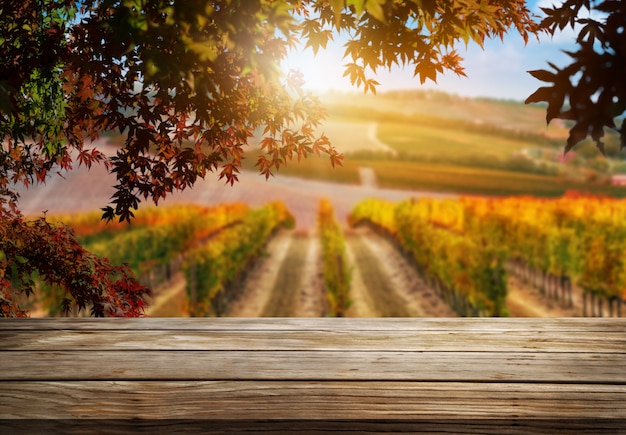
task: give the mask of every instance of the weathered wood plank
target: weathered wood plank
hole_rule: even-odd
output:
[[[534,331],[518,330],[473,332],[469,331],[447,331],[435,330],[415,331],[395,330],[391,331],[325,330],[294,331],[256,330],[235,331],[139,330],[44,330],[38,329],[33,331],[25,330],[0,331],[0,350],[52,350],[59,351],[80,350],[87,351],[120,350],[132,351],[147,350],[307,350],[377,351],[382,350],[409,351],[462,351],[539,352],[595,353],[626,352],[626,333],[610,331]]]
[[[451,331],[509,331],[513,330],[536,331],[571,331],[626,332],[626,318],[555,318],[551,319],[517,318],[387,318],[383,319],[355,318],[260,318],[249,319],[241,318],[144,318],[137,319],[115,318],[83,318],[79,319],[69,318],[44,318],[40,319],[0,319],[0,330],[74,330],[78,329],[93,330],[212,330],[242,331],[247,330],[278,330],[309,331],[313,330],[346,331],[393,331],[400,330],[421,332],[428,330]]]
[[[545,419],[625,419],[626,391],[623,386],[597,385],[562,385],[556,390],[552,385],[504,383],[498,384],[471,383],[359,382],[232,382],[120,382],[105,381],[101,382],[4,382],[0,391],[0,419],[15,418],[33,419],[40,418],[139,418],[143,419],[176,418],[231,420],[240,419],[266,420],[295,419],[313,420],[422,419],[509,419],[522,418]]]
[[[605,383],[626,385],[626,354],[616,353],[599,354],[561,353],[536,355],[528,353],[502,352],[379,352],[303,351],[293,352],[259,351],[144,351],[140,352],[108,351],[99,352],[14,351],[1,353],[3,369],[0,373],[0,380],[256,380],[373,380],[416,381],[522,382],[581,383]]]

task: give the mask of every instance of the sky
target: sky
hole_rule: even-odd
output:
[[[467,97],[484,97],[522,101],[543,84],[526,71],[538,69],[548,69],[547,60],[559,66],[566,65],[568,57],[561,50],[575,48],[573,31],[566,29],[563,33],[551,38],[543,35],[539,42],[532,36],[527,45],[520,36],[512,31],[503,41],[499,39],[486,41],[483,51],[477,44],[470,44],[466,51],[464,44],[459,45],[458,52],[464,59],[463,64],[467,77],[458,77],[453,72],[438,77],[436,84],[428,81],[421,87],[418,79],[412,77],[412,68],[396,68],[390,73],[385,70],[380,70],[375,79],[382,84],[377,88],[379,92],[403,89],[432,89]],[[346,61],[342,59],[343,51],[341,43],[330,42],[326,50],[320,50],[316,57],[310,49],[292,54],[282,67],[288,69],[299,69],[304,75],[307,89],[319,91],[358,89],[351,87],[348,78],[342,78]],[[540,16],[544,16],[539,6],[549,6],[557,0],[532,0],[527,3],[531,10]]]

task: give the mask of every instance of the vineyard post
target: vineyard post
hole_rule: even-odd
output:
[[[558,301],[560,299],[559,290],[556,285],[556,278],[552,273],[548,272],[548,294],[550,294],[552,298],[557,300]]]
[[[595,293],[591,291],[590,296],[591,313],[591,317],[595,317],[596,315],[595,297]]]
[[[573,307],[573,293],[571,280],[567,276],[563,275],[561,277],[561,281],[564,291],[564,297],[568,297],[569,308]]]
[[[553,291],[555,296],[555,299],[561,303],[562,305],[565,301],[565,296],[563,288],[559,285],[558,278],[556,275],[550,274],[551,278]]]
[[[597,317],[597,311],[596,296],[595,292],[592,292],[591,295],[591,316],[593,317]]]
[[[559,291],[554,284],[554,279],[552,279],[552,275],[551,273],[546,271],[547,272],[543,272],[546,274],[546,286],[548,294],[548,296],[552,298],[553,299],[559,300]]]

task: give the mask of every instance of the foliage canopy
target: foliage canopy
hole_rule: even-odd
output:
[[[558,118],[574,122],[565,147],[566,152],[572,149],[575,145],[589,136],[595,141],[597,147],[604,153],[604,145],[602,141],[606,127],[613,129],[620,134],[622,148],[626,147],[626,133],[624,129],[623,118],[626,111],[626,11],[626,5],[623,1],[611,0],[596,1],[584,0],[566,0],[559,7],[542,8],[546,16],[541,23],[542,28],[552,35],[568,27],[577,30],[577,50],[565,52],[571,59],[571,63],[561,68],[549,62],[552,71],[544,70],[529,71],[535,78],[553,85],[541,87],[527,98],[526,102],[547,102],[546,122],[550,123],[553,119]],[[622,119],[620,127],[615,123],[616,119]]]

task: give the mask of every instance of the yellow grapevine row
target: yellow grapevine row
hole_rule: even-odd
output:
[[[321,200],[318,213],[318,226],[321,242],[324,283],[330,311],[335,317],[343,317],[346,311],[351,303],[349,297],[351,278],[351,271],[347,261],[344,235],[342,230],[334,217],[334,211],[331,203],[327,200]]]
[[[508,248],[512,260],[526,263],[530,268],[542,273],[541,288],[545,286],[544,279],[557,278],[561,281],[576,282],[585,292],[611,299],[626,297],[626,263],[622,254],[626,247],[626,200],[570,194],[557,199],[544,199],[529,197],[516,197],[497,199],[465,198],[466,216],[466,230],[486,232],[490,228],[493,237]]]
[[[229,304],[237,295],[237,282],[251,262],[261,254],[263,248],[276,229],[282,225],[287,226],[293,226],[294,221],[293,217],[282,203],[276,202],[260,208],[249,211],[240,222],[223,230],[215,235],[200,246],[192,250],[186,257],[185,273],[187,280],[187,292],[189,304],[189,315],[194,316],[219,316],[225,313]]]
[[[481,238],[469,236],[459,231],[460,220],[459,209],[455,202],[434,202],[430,200],[407,201],[396,204],[377,200],[366,200],[355,207],[350,218],[353,225],[363,222],[369,223],[383,229],[397,240],[405,251],[409,254],[424,277],[430,281],[449,304],[461,315],[482,315],[497,316],[506,315],[505,302],[507,291],[505,265],[505,254],[503,250]]]

